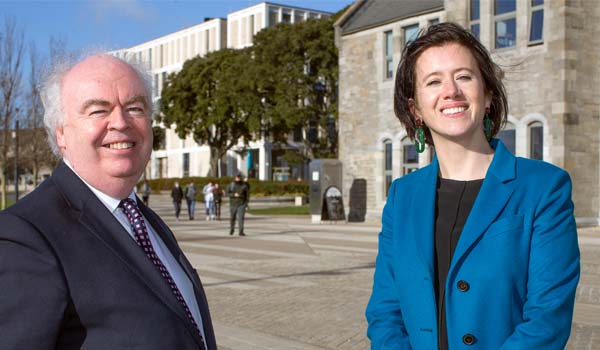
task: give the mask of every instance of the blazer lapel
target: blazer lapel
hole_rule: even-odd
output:
[[[435,213],[436,187],[438,168],[437,156],[435,157],[431,164],[423,169],[422,177],[413,189],[412,200],[409,206],[409,211],[407,214],[410,219],[411,226],[407,230],[413,233],[419,255],[422,260],[423,265],[426,266],[429,273],[429,277],[433,279],[434,269],[433,265],[434,245],[434,231]],[[398,195],[403,196],[403,194]]]
[[[498,216],[513,193],[513,187],[507,184],[516,177],[516,159],[505,147],[500,140],[495,139],[490,143],[495,150],[494,157],[483,182],[482,186],[471,211],[468,217],[454,252],[450,269],[449,274],[453,271],[454,267],[477,241],[480,237],[495,220]]]
[[[117,220],[83,182],[65,164],[61,162],[51,177],[72,205],[73,209],[79,211],[79,221],[88,231],[99,239],[107,248],[113,252],[122,263],[126,266],[161,300],[187,324],[193,327],[183,309],[174,296],[170,288],[153,264]]]

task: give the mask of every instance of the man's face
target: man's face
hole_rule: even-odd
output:
[[[110,195],[121,197],[124,192],[126,196],[142,173],[152,151],[152,137],[149,101],[143,81],[133,69],[124,63],[109,56],[99,55],[88,58],[74,67],[62,80],[62,92],[63,110],[65,115],[63,126],[57,129],[57,142],[64,158],[68,160],[76,172],[89,184]]]

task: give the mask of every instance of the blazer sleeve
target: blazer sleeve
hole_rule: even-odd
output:
[[[0,216],[0,316],[0,349],[7,350],[30,349],[47,350],[54,350],[56,346],[63,316],[67,306],[67,288],[58,262],[48,243],[34,227],[22,219],[5,211]]]
[[[561,170],[559,175],[547,183],[547,191],[542,197],[535,212],[531,242],[527,287],[527,298],[523,310],[523,322],[517,326],[514,332],[504,343],[500,350],[517,349],[532,349],[563,350],[570,333],[576,289],[580,272],[580,259],[576,228],[573,212],[574,207],[571,198],[571,182],[567,173]]]
[[[368,322],[367,335],[371,341],[371,350],[410,350],[411,348],[395,289],[395,274],[393,266],[393,215],[398,212],[393,208],[397,182],[394,182],[390,189],[388,198],[382,214],[382,229],[379,235],[378,253],[373,284],[372,294],[366,310],[366,317]]]

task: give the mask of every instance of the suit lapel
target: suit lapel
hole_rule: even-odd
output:
[[[185,258],[182,252],[178,247],[172,232],[168,227],[152,210],[147,207],[138,199],[137,202],[145,218],[166,245],[172,255],[179,263],[190,280],[193,284],[195,288],[199,288],[198,282],[192,272],[193,268]]]
[[[495,220],[501,212],[510,198],[513,192],[513,187],[508,183],[516,177],[516,159],[505,147],[501,141],[495,139],[490,143],[495,150],[494,157],[483,182],[482,186],[466,222],[453,255],[452,262],[450,267],[449,276],[457,264],[488,228]]]
[[[62,162],[53,173],[52,178],[74,210],[79,211],[79,221],[88,231],[99,239],[108,249],[112,251],[123,264],[127,267],[163,302],[185,322],[192,330],[193,326],[179,303],[174,296],[170,288],[156,268],[126,231],[110,212],[81,180]],[[198,333],[194,330],[192,334]],[[196,337],[199,343],[200,338]]]
[[[408,213],[410,220],[411,226],[407,231],[413,233],[419,255],[422,260],[423,265],[426,266],[429,273],[429,277],[433,278],[434,269],[433,267],[434,243],[435,202],[436,198],[436,186],[438,169],[437,156],[428,167],[423,169],[422,177],[413,188],[412,200],[410,204]],[[403,194],[398,195],[403,196]]]
[[[143,204],[143,202],[136,198],[141,211],[148,222],[154,229],[154,231],[158,234],[169,250],[171,254],[175,257],[193,285],[196,298],[202,320],[205,336],[205,341],[209,349],[216,348],[216,344],[214,339],[214,331],[212,327],[212,321],[209,312],[207,300],[200,282],[192,266],[179,248],[172,232],[164,222],[150,209]],[[201,342],[199,335],[196,341]],[[198,334],[194,330],[193,334]]]

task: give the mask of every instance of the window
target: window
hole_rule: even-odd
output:
[[[495,0],[494,12],[495,18],[495,49],[515,47],[516,43],[516,0]]]
[[[153,68],[152,63],[153,62],[152,59],[152,48],[149,48],[148,51],[148,69],[151,70]]]
[[[296,23],[300,22],[304,20],[305,12],[296,10],[294,13],[294,23]]]
[[[209,30],[206,30],[204,33],[204,53],[206,54],[209,52],[210,48],[210,34]]]
[[[515,154],[516,144],[516,135],[515,126],[511,123],[507,122],[504,129],[499,132],[497,138],[499,138],[504,144],[509,151],[513,154]]]
[[[408,138],[404,138],[402,142],[403,148],[403,175],[410,173],[418,169],[418,154],[415,146],[413,142]]]
[[[159,75],[158,74],[154,74],[153,77],[153,84],[152,89],[153,87],[152,93],[153,91],[153,97],[157,97],[158,95],[159,77]]]
[[[249,17],[248,26],[248,43],[252,43],[253,41],[254,32],[255,24],[255,17],[256,16],[252,15]]]
[[[384,176],[385,194],[387,197],[392,181],[392,158],[393,152],[392,147],[392,143],[389,139],[384,142]]]
[[[404,45],[406,46],[407,43],[415,39],[418,35],[419,30],[419,26],[418,24],[414,24],[403,28],[404,38]]]
[[[160,86],[159,92],[162,93],[162,89],[163,89],[167,81],[167,72],[162,72],[161,74],[161,78],[162,82]]]
[[[470,15],[470,30],[475,37],[479,39],[480,37],[480,0],[470,0],[470,5],[469,9]]]
[[[183,153],[183,177],[187,177],[189,176],[190,164],[190,154],[188,153]]]
[[[269,10],[269,21],[268,26],[273,26],[277,24],[278,22],[279,12],[280,11],[276,8],[271,7]]]
[[[528,128],[529,134],[529,157],[532,159],[543,160],[543,124],[540,122],[534,122],[529,124]]]
[[[283,10],[282,15],[282,22],[287,23],[291,23],[292,19],[292,15],[290,11],[291,10]]]
[[[433,19],[432,19],[428,21],[428,25],[430,26],[440,23],[439,18],[435,18]]]
[[[388,31],[384,33],[385,41],[385,66],[386,70],[385,77],[387,79],[392,79],[393,77],[393,35],[392,31]]]
[[[544,0],[531,0],[531,10],[529,22],[529,44],[538,44],[543,43],[543,37],[544,7]]]

